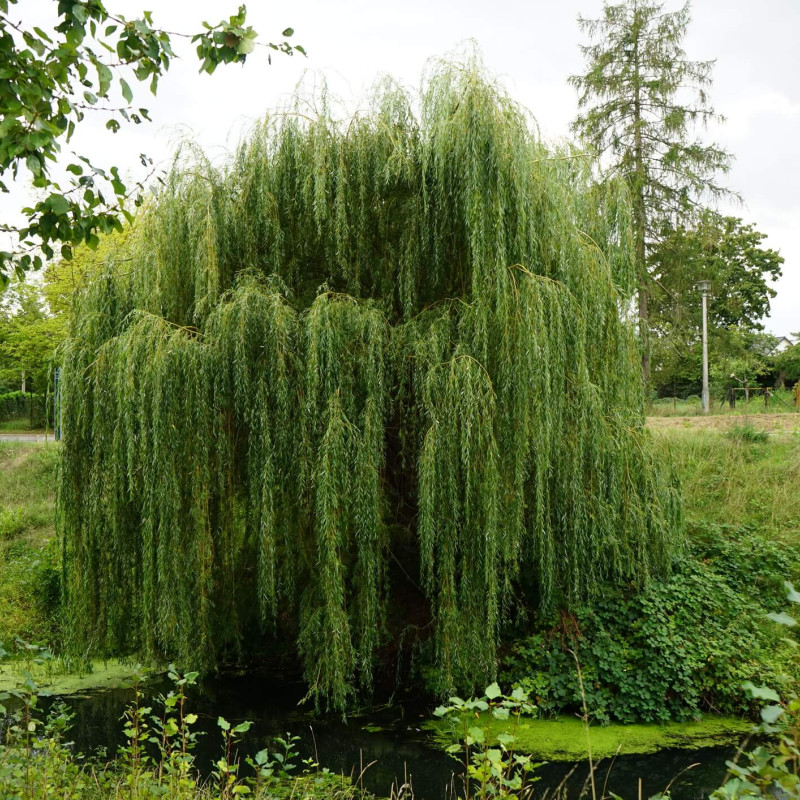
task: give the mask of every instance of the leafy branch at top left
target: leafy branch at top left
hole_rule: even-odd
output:
[[[61,257],[71,258],[73,245],[84,242],[94,249],[101,234],[120,229],[131,205],[141,204],[144,180],[130,187],[121,179],[118,167],[102,168],[84,154],[59,161],[62,145],[69,143],[88,111],[107,116],[106,128],[114,134],[125,124],[139,124],[150,119],[147,108],[137,106],[131,82],[147,83],[154,96],[160,80],[176,56],[172,44],[175,37],[188,38],[195,47],[201,72],[212,74],[219,64],[243,63],[257,44],[288,55],[305,50],[286,41],[294,34],[290,27],[282,32],[282,42],[257,43],[257,32],[246,23],[246,6],[240,6],[237,13],[215,25],[205,22],[199,33],[178,33],[154,27],[152,13],[146,10],[139,19],[128,19],[107,9],[102,0],[57,0],[57,18],[51,30],[21,22],[14,13],[19,0],[0,0],[0,191],[9,192],[8,182],[27,172],[42,196],[32,206],[21,209],[25,219],[21,224],[0,224],[9,241],[0,252],[0,287],[6,282],[12,269],[20,275],[31,269],[37,269],[59,249]],[[64,183],[52,170],[57,163],[68,175]],[[153,168],[149,157],[140,155],[143,166]]]

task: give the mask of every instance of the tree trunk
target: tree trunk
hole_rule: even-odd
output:
[[[648,317],[648,278],[646,265],[645,242],[644,230],[646,222],[643,198],[637,193],[635,214],[636,220],[636,263],[638,278],[638,305],[639,329],[642,357],[642,374],[645,391],[649,392],[650,376],[650,351]]]
[[[645,177],[645,167],[641,127],[642,123],[641,94],[639,60],[639,42],[638,34],[634,44],[634,58],[635,88],[633,114],[634,118],[634,162],[633,189],[634,200],[635,252],[638,289],[639,332],[642,351],[642,373],[645,395],[649,398],[650,384],[650,354],[648,316],[648,278],[646,260],[646,246],[645,242],[647,218],[644,194]],[[639,29],[634,18],[634,32]],[[634,16],[638,11],[634,5]]]
[[[26,374],[23,370],[22,374],[21,387],[21,392],[24,393],[26,392]]]

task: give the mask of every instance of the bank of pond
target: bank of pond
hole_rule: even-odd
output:
[[[461,720],[437,718],[428,697],[406,696],[398,702],[347,714],[318,714],[303,703],[304,685],[257,671],[208,677],[187,688],[186,712],[196,716],[194,763],[203,778],[213,776],[224,748],[221,719],[233,728],[252,722],[235,743],[236,759],[241,763],[241,779],[248,770],[246,763],[265,751],[279,754],[287,744],[296,770],[314,762],[313,772],[324,774],[327,789],[342,787],[332,776],[346,775],[358,789],[382,798],[404,791],[421,800],[463,796],[464,750],[448,753],[448,744],[457,740]],[[722,783],[738,745],[752,733],[753,723],[743,719],[709,716],[683,723],[586,725],[575,715],[544,719],[526,715],[498,721],[488,710],[468,721],[488,731],[490,738],[514,731],[513,752],[529,754],[535,764],[530,776],[536,796],[577,797],[587,790],[590,768],[586,735],[593,755],[595,780],[605,795],[626,798],[650,797],[669,788],[673,798],[705,798]],[[44,719],[63,701],[71,721],[67,738],[72,755],[87,756],[99,750],[107,757],[130,749],[130,709],[136,701],[132,670],[123,664],[111,664],[92,675],[61,682],[55,677],[50,689],[71,692],[60,697],[42,689],[37,713]],[[139,685],[139,704],[163,720],[162,698],[175,691],[175,681],[161,674]],[[125,686],[87,691],[93,678],[101,684],[129,683]],[[21,700],[12,698],[3,702],[20,714]],[[5,682],[12,680],[7,667]]]
[[[43,707],[39,717],[20,716],[21,698],[2,700],[13,712],[5,732],[17,731],[15,745],[0,752],[0,785],[58,771],[30,766],[43,753],[59,753],[60,775],[74,769],[73,785],[87,769],[98,770],[107,780],[130,783],[132,737],[141,740],[140,759],[155,747],[146,775],[156,775],[153,792],[164,794],[162,781],[177,773],[194,794],[165,793],[179,800],[231,798],[246,791],[258,796],[351,797],[353,792],[426,798],[464,797],[465,770],[473,783],[490,778],[510,796],[523,796],[516,783],[529,784],[538,796],[578,797],[589,789],[591,751],[596,796],[640,799],[666,791],[675,799],[706,797],[723,783],[739,744],[749,739],[762,713],[766,734],[781,734],[781,719],[798,729],[798,651],[794,620],[786,613],[800,597],[785,576],[797,579],[796,549],[768,541],[755,529],[707,525],[690,528],[687,546],[668,578],[640,590],[616,585],[570,614],[543,612],[519,625],[503,646],[497,684],[468,688],[462,700],[425,684],[425,643],[415,652],[419,664],[360,699],[353,697],[346,715],[302,702],[309,688],[301,678],[279,678],[275,663],[193,676],[184,686],[178,673],[146,680],[138,703],[146,730],[140,734],[131,727],[132,669],[136,659],[97,661],[75,672],[79,660],[55,659],[47,648],[16,641],[14,660],[0,669],[0,694],[12,692],[22,676]],[[177,686],[187,689],[186,718],[192,717],[191,748],[168,743],[181,725],[163,722],[174,711]],[[67,793],[72,800],[139,799],[149,794],[82,793]],[[789,744],[781,780],[797,783],[797,748]],[[85,759],[100,748],[108,759],[122,752],[122,776],[104,760],[89,768]],[[0,797],[31,800],[58,795],[58,791],[27,792],[14,790]],[[280,784],[266,788],[246,783],[261,772]],[[65,699],[67,711],[54,713],[56,695]],[[291,759],[297,770],[282,779],[283,765]],[[296,784],[304,761],[312,776]],[[436,696],[450,699],[433,714]],[[397,664],[415,654],[392,654]],[[773,773],[766,749],[760,757]],[[747,774],[742,781],[763,779]]]

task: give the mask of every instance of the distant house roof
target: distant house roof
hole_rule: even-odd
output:
[[[773,354],[780,353],[793,346],[796,343],[791,339],[789,337],[783,336],[778,341],[773,348],[772,351]]]

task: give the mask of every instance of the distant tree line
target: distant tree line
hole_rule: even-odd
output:
[[[713,61],[691,61],[681,46],[691,19],[689,2],[675,11],[665,11],[665,4],[651,0],[628,0],[605,4],[600,19],[580,19],[580,25],[591,41],[583,47],[587,71],[570,79],[579,93],[580,112],[572,128],[598,155],[598,180],[625,179],[632,201],[638,296],[639,334],[644,382],[651,395],[694,394],[701,390],[701,297],[695,286],[700,279],[712,281],[709,315],[712,388],[723,392],[732,374],[742,381],[789,381],[793,372],[781,369],[772,354],[777,339],[764,333],[763,319],[776,292],[769,285],[781,275],[782,256],[762,244],[765,237],[754,225],[710,209],[707,204],[736,195],[718,181],[728,171],[732,157],[716,144],[703,142],[694,132],[721,118],[708,103]]]

